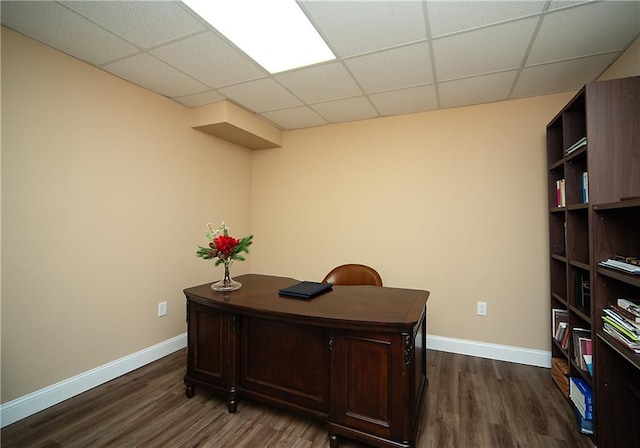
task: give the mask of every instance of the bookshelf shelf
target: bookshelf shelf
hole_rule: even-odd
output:
[[[567,261],[566,257],[564,255],[560,255],[558,254],[552,253],[552,258],[557,261],[566,263]]]
[[[587,146],[583,146],[583,147],[570,154],[566,156],[565,161],[571,164],[573,160],[576,159],[583,157],[587,150]]]
[[[598,338],[605,344],[614,351],[620,356],[624,358],[630,364],[640,371],[640,358],[640,354],[636,354],[630,351],[614,338],[603,331],[599,329],[596,333]],[[636,373],[640,376],[640,372]]]
[[[582,309],[574,306],[569,306],[570,310],[577,315],[577,317],[583,321],[583,323],[589,326],[591,325],[591,319],[589,315],[584,312],[586,311]],[[578,324],[579,324],[579,321],[573,319],[573,323]]]
[[[549,170],[552,171],[563,168],[564,160],[565,159],[561,159],[553,163],[549,168]]]
[[[565,309],[568,307],[566,300],[563,298],[554,293],[551,294],[553,299],[561,303]]]
[[[582,269],[586,271],[589,271],[590,267],[589,264],[577,261],[571,261],[568,263],[572,266]]]
[[[582,338],[579,343],[571,336],[566,350],[552,337],[551,355],[568,363],[568,376],[582,378],[591,386],[594,398],[594,442],[599,447],[640,446],[640,431],[629,431],[640,419],[640,356],[603,330],[603,311],[616,305],[618,298],[640,299],[640,276],[600,266],[599,262],[618,256],[640,256],[640,125],[640,76],[590,83],[580,90],[547,126],[547,147],[550,261],[550,306],[556,311],[566,309],[569,330]],[[583,369],[582,355],[585,340],[589,340],[593,361],[593,376]]]
[[[596,270],[597,274],[598,274],[604,277],[609,277],[616,280],[627,283],[637,288],[640,288],[640,276],[636,275],[627,274],[623,272],[608,268],[604,267],[598,266]]]
[[[620,209],[629,209],[636,208],[640,207],[640,198],[635,199],[631,199],[623,200],[616,202],[600,204],[595,204],[593,208],[597,211],[613,210]]]
[[[571,375],[573,376],[577,376],[583,379],[591,386],[592,386],[592,378],[589,373],[583,370],[578,366],[574,360],[571,360],[571,365],[577,374],[578,375]]]
[[[554,339],[553,338],[553,342],[556,348],[565,354],[566,357],[568,357],[568,353],[567,350],[563,349],[561,343],[558,341]]]

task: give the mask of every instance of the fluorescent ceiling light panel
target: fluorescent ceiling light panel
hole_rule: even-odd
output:
[[[259,64],[271,73],[276,73],[325,61],[335,59],[334,55],[294,0],[183,0],[183,2]]]

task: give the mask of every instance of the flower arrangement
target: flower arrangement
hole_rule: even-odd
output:
[[[219,228],[213,230],[211,223],[207,224],[209,230],[205,235],[210,242],[208,247],[199,246],[196,253],[198,257],[208,260],[216,258],[215,266],[225,263],[226,268],[233,260],[244,261],[245,257],[241,253],[249,253],[249,246],[252,244],[253,234],[239,239],[229,236],[229,229],[225,224],[223,220]]]

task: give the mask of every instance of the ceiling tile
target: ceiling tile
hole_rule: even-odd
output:
[[[319,126],[328,124],[328,121],[319,116],[315,111],[308,107],[298,107],[294,108],[263,113],[262,116],[284,129],[298,129]]]
[[[147,48],[173,40],[206,29],[201,22],[180,6],[178,2],[160,1],[70,1],[62,3],[111,31],[130,42],[142,48]]]
[[[577,0],[573,1],[569,0],[554,0],[550,2],[550,4],[548,10],[558,9],[583,3],[585,3],[593,1],[594,0]]]
[[[442,38],[434,40],[433,47],[436,63],[437,80],[442,81],[519,68],[530,42],[538,20],[537,18],[530,18]]]
[[[417,1],[330,1],[304,0],[299,2],[317,26],[337,56],[346,57],[416,41],[423,40],[427,37],[422,3]]]
[[[313,103],[357,96],[362,94],[361,90],[348,72],[341,63],[329,63],[282,74],[275,76],[275,79],[304,102]]]
[[[266,72],[250,59],[212,32],[206,32],[162,46],[149,52],[155,56],[205,84],[213,88],[224,86],[240,82],[266,77]]]
[[[515,70],[450,81],[440,83],[438,89],[439,89],[440,104],[443,108],[448,108],[501,101],[508,99],[518,72]]]
[[[210,90],[205,92],[184,96],[172,98],[176,101],[188,107],[197,107],[217,102],[226,99],[224,96],[213,90]]]
[[[584,5],[578,8],[568,8],[545,15],[536,39],[532,47],[526,64],[531,65],[562,60],[568,58],[592,55],[626,48],[630,40],[640,33],[640,1],[609,1],[607,2]]]
[[[577,90],[601,74],[603,67],[607,67],[612,61],[616,53],[607,54],[542,65],[526,68],[522,71],[512,95],[514,98],[555,93],[573,90]]]
[[[218,91],[235,102],[258,113],[280,109],[289,108],[302,105],[301,101],[271,78],[266,78],[218,89]]]
[[[206,86],[182,73],[174,68],[155,58],[147,54],[139,54],[102,66],[103,69],[122,78],[137,84],[146,86],[148,89],[169,97],[178,96],[182,96],[208,90]]]
[[[432,83],[433,79],[429,48],[427,43],[420,43],[358,57],[345,61],[348,68],[366,93],[370,93]]]
[[[75,57],[95,65],[99,65],[105,63],[134,54],[139,51],[136,47],[123,40],[56,2],[30,2],[26,1],[10,2],[3,1],[1,5],[2,11],[2,24],[36,39]]]
[[[370,95],[370,98],[376,109],[384,116],[399,115],[434,110],[438,108],[438,102],[434,85],[428,85],[386,92]]]
[[[363,97],[352,98],[313,105],[313,109],[330,122],[335,123],[362,120],[377,117],[378,115],[367,99]]]
[[[640,35],[640,1],[559,0],[296,0],[335,52],[338,60],[271,75],[179,1],[167,0],[15,1],[1,0],[1,24],[99,68],[192,108],[228,99],[273,123],[286,129],[473,104],[510,98],[576,90],[599,77]]]
[[[434,1],[427,4],[431,36],[436,37],[464,30],[498,23],[543,12],[545,1],[474,1],[468,2],[446,1]]]

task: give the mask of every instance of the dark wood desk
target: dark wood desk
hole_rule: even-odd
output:
[[[332,291],[309,300],[280,297],[277,290],[299,282],[290,278],[250,274],[236,278],[244,285],[240,290],[229,293],[214,292],[208,283],[183,290],[187,298],[188,352],[187,370],[184,379],[187,397],[193,397],[195,387],[203,387],[227,398],[229,412],[235,412],[238,397],[242,396],[326,421],[331,448],[338,447],[340,437],[350,438],[378,447],[415,447],[427,378],[426,373],[426,304],[429,295],[428,291],[368,286],[334,286]]]

